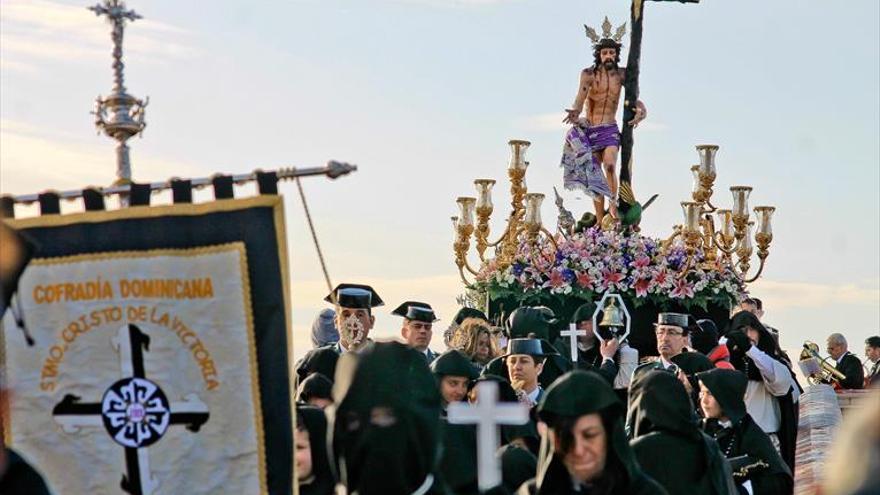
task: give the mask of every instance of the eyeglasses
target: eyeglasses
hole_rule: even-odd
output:
[[[409,324],[409,326],[414,330],[424,330],[428,331],[432,330],[432,324],[430,323],[412,322],[412,320]]]
[[[682,336],[683,332],[678,330],[664,329],[659,329],[655,330],[655,332],[656,337],[669,336]]]

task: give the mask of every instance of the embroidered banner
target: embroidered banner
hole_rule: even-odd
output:
[[[37,252],[19,283],[18,297],[25,321],[37,344],[28,348],[9,313],[3,322],[5,380],[14,388],[5,440],[42,471],[51,487],[58,493],[120,493],[145,494],[214,493],[289,493],[291,489],[291,415],[287,358],[286,269],[280,197],[260,197],[251,199],[34,218],[10,223],[37,241]]]

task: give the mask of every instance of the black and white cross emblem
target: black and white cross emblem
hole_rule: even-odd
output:
[[[179,424],[185,425],[188,430],[196,433],[209,418],[209,412],[205,404],[194,395],[187,396],[183,402],[170,403],[161,388],[145,376],[143,350],[149,351],[150,338],[135,325],[130,324],[120,328],[112,343],[119,354],[122,379],[115,382],[106,390],[100,402],[90,403],[80,403],[80,397],[68,394],[55,406],[52,413],[56,422],[68,433],[76,433],[82,427],[104,427],[113,440],[125,448],[127,474],[123,475],[120,486],[126,492],[132,495],[151,495],[160,483],[151,475],[147,447],[159,441],[170,425]]]

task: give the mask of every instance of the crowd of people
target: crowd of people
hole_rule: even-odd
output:
[[[569,327],[546,307],[520,307],[510,314],[504,329],[491,325],[486,315],[474,308],[461,308],[441,337],[447,350],[438,354],[431,349],[437,316],[428,303],[407,300],[392,312],[401,318],[400,341],[374,342],[368,337],[375,321],[372,309],[384,303],[371,286],[342,283],[325,299],[336,308],[320,313],[313,327],[314,348],[298,363],[296,454],[300,493],[527,494],[792,494],[799,398],[803,391],[787,354],[778,346],[778,331],[762,323],[763,302],[748,298],[734,310],[729,321],[696,320],[681,313],[660,313],[654,325],[658,356],[632,361],[633,350],[604,328],[592,328],[596,304],[588,301],[576,310],[570,322],[580,331],[575,337],[562,337],[558,329]],[[530,419],[523,425],[502,425],[496,452],[501,465],[502,481],[488,492],[477,489],[477,427],[451,421],[447,414],[450,404],[479,401],[479,384],[489,381],[498,386],[498,401],[528,406]],[[837,389],[880,387],[880,336],[867,339],[865,353],[871,365],[863,367],[839,333],[828,336],[827,351],[841,375],[832,382]]]

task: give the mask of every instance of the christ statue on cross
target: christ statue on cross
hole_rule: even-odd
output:
[[[573,125],[566,135],[562,161],[564,185],[566,189],[583,191],[593,197],[597,224],[601,225],[605,210],[605,198],[609,198],[609,212],[614,218],[618,218],[617,207],[618,184],[616,170],[616,165],[620,141],[620,130],[616,120],[616,116],[627,70],[618,66],[622,47],[621,40],[625,33],[625,24],[619,27],[613,36],[611,32],[612,25],[606,17],[603,23],[603,36],[599,37],[595,30],[585,25],[587,35],[593,43],[594,64],[581,72],[577,95],[571,108],[566,110],[564,122]],[[646,117],[647,111],[642,101],[637,101],[633,109],[635,116],[628,124],[634,127]],[[586,116],[580,117],[582,110]]]

